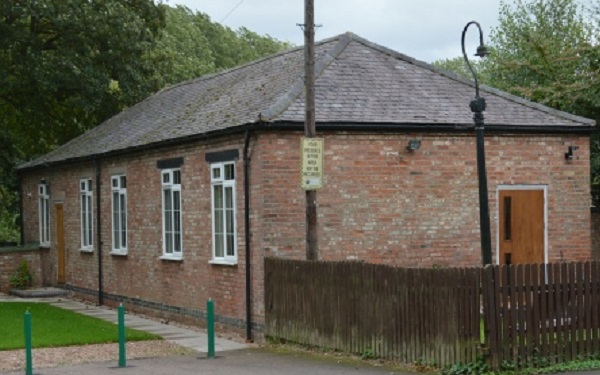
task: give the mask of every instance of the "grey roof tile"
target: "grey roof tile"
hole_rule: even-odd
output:
[[[186,82],[164,89],[44,156],[20,166],[21,169],[36,166],[148,146],[259,122],[304,122],[304,55],[302,47],[226,71]],[[472,125],[472,116],[468,105],[474,94],[473,83],[402,54],[377,45],[350,33],[346,33],[316,44],[316,123],[404,124],[419,125],[447,124],[466,127]],[[548,108],[482,85],[480,94],[485,97],[488,105],[485,114],[485,125],[589,127],[594,125],[593,121]]]

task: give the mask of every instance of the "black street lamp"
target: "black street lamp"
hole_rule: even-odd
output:
[[[483,57],[489,54],[489,50],[483,45],[483,33],[480,24],[475,21],[471,21],[465,27],[462,33],[462,51],[466,63],[473,76],[476,92],[475,99],[470,102],[470,107],[473,114],[473,118],[475,126],[477,149],[477,165],[479,189],[480,219],[480,229],[482,262],[484,266],[492,263],[491,250],[491,237],[488,196],[487,180],[485,156],[484,141],[484,119],[483,112],[486,107],[485,99],[479,95],[479,85],[476,74],[467,57],[465,50],[465,35],[470,25],[476,25],[479,30],[480,38],[480,44],[477,48],[476,56]]]

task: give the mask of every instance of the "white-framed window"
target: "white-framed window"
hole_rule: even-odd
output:
[[[126,179],[126,175],[116,175],[111,177],[112,207],[112,253],[119,254],[127,254],[127,202]]]
[[[49,195],[49,189],[47,184],[43,183],[39,185],[38,189],[39,201],[39,238],[41,246],[50,246],[50,227],[49,220],[50,222],[49,203],[50,200]]]
[[[80,179],[79,183],[80,197],[81,230],[81,249],[87,251],[93,251],[93,196],[92,179]]]
[[[237,264],[236,218],[235,174],[235,162],[211,163],[212,204],[213,261],[214,263]]]
[[[182,259],[182,221],[181,198],[181,169],[165,169],[161,171],[162,183],[162,203],[163,225],[163,258],[172,259]]]

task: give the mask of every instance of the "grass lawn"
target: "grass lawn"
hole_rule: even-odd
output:
[[[34,348],[92,344],[118,342],[118,329],[117,325],[98,319],[55,307],[44,303],[16,302],[5,302],[0,304],[0,350],[20,349],[25,347],[24,328],[24,313],[28,308],[31,315],[32,329],[32,343]],[[160,339],[160,336],[132,329],[126,329],[126,341],[135,341]]]

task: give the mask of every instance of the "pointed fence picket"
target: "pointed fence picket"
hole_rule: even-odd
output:
[[[496,368],[504,366],[519,368],[556,364],[578,359],[595,358],[600,352],[600,328],[598,318],[600,303],[600,262],[581,262],[575,263],[534,264],[504,266],[486,266],[482,280],[484,299],[491,302],[485,305],[486,339],[489,344],[491,364]]]
[[[300,261],[275,258],[267,258],[265,262],[265,280],[266,336],[304,344],[340,350],[370,357],[386,358],[409,363],[423,362],[442,366],[458,362],[472,362],[476,360],[480,347],[480,284],[481,270],[476,268],[452,269],[407,269],[356,262],[328,262]]]
[[[265,263],[265,334],[274,338],[354,353],[368,357],[378,357],[409,363],[433,364],[439,366],[474,362],[483,357],[494,369],[540,367],[580,359],[597,358],[600,353],[600,262],[593,262],[489,266],[477,268],[410,269],[356,262],[322,262],[266,258]]]

